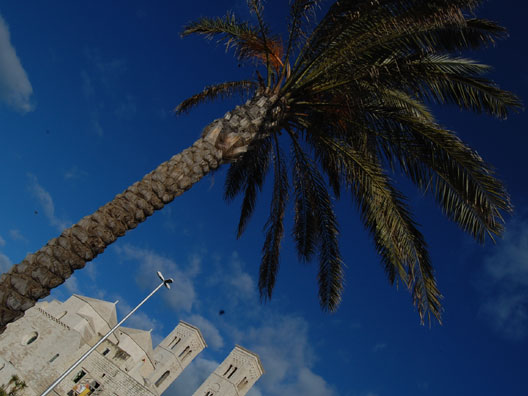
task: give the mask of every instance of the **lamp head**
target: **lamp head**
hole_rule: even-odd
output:
[[[165,279],[160,271],[157,271],[157,274],[158,276],[162,281],[164,285],[167,289],[170,289],[170,284],[173,283],[173,279],[171,278]]]

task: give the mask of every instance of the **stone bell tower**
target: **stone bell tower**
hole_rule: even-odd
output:
[[[159,394],[165,391],[170,384],[178,377],[189,363],[207,346],[199,329],[185,322],[181,321],[178,325],[154,350],[154,364],[155,368],[147,380],[152,390]]]
[[[244,396],[264,372],[263,368],[258,355],[242,347],[237,345],[228,356],[206,380],[192,396]]]

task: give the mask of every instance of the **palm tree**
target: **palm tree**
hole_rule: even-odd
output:
[[[111,243],[178,196],[211,171],[230,163],[224,191],[228,201],[243,193],[238,235],[244,231],[269,168],[273,168],[273,191],[260,268],[259,289],[264,300],[271,296],[279,266],[279,251],[284,232],[283,222],[290,194],[294,210],[293,236],[300,260],[319,260],[319,296],[322,309],[334,311],[340,302],[343,285],[343,264],[338,245],[338,225],[332,204],[332,194],[338,199],[343,191],[354,199],[366,229],[371,235],[391,283],[400,281],[410,290],[421,319],[441,318],[440,295],[424,239],[410,212],[404,195],[395,187],[390,174],[397,170],[408,177],[422,192],[430,192],[445,214],[480,243],[503,232],[503,214],[511,210],[508,194],[487,163],[478,154],[436,121],[425,103],[454,104],[462,108],[503,118],[521,106],[518,99],[482,76],[490,68],[460,55],[461,51],[491,45],[507,33],[496,23],[473,16],[480,0],[341,0],[326,5],[326,13],[316,25],[313,15],[322,5],[319,0],[292,0],[287,37],[273,35],[263,20],[261,0],[248,0],[256,24],[239,21],[232,13],[222,18],[203,18],[186,26],[182,35],[196,34],[219,39],[235,51],[240,61],[256,61],[254,79],[212,85],[178,105],[175,113],[184,113],[201,102],[238,93],[249,95],[249,100],[205,127],[200,138],[193,145],[161,165],[97,211],[89,215],[3,274],[0,280],[0,328],[24,314],[25,310],[103,251]]]

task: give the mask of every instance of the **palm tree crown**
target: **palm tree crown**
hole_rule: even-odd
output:
[[[315,24],[312,17],[323,1],[313,0],[292,0],[288,33],[284,39],[271,33],[262,16],[263,9],[261,0],[249,0],[248,4],[257,19],[255,24],[239,21],[231,12],[222,18],[203,18],[186,26],[182,35],[201,34],[208,38],[218,38],[235,51],[240,60],[257,60],[255,79],[220,83],[210,87],[182,102],[175,111],[182,114],[203,101],[240,93],[271,99],[274,105],[245,154],[233,157],[225,184],[225,198],[231,200],[240,193],[243,197],[238,235],[244,231],[267,173],[272,167],[274,176],[270,214],[266,226],[260,271],[259,288],[263,299],[270,299],[278,270],[280,245],[284,232],[283,222],[289,197],[293,200],[294,214],[293,236],[300,260],[310,260],[316,255],[319,262],[319,297],[322,308],[334,311],[340,302],[343,286],[343,264],[338,245],[338,226],[328,185],[337,199],[345,190],[355,201],[365,227],[372,236],[390,282],[400,281],[409,288],[421,319],[441,318],[441,295],[436,283],[425,241],[408,207],[406,197],[395,187],[390,175],[396,170],[406,175],[422,192],[430,192],[447,217],[482,243],[487,235],[492,239],[503,232],[503,214],[512,210],[507,192],[488,164],[451,131],[445,129],[436,120],[425,103],[454,104],[461,108],[502,118],[522,106],[516,96],[501,89],[483,76],[490,68],[461,56],[460,51],[491,45],[506,34],[506,30],[494,22],[473,16],[480,0],[338,0],[327,6],[327,13]]]

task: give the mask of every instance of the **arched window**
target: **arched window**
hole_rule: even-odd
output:
[[[183,356],[181,360],[182,360],[182,363],[192,352],[192,351],[190,348],[187,353]]]
[[[229,365],[229,367],[225,372],[223,375],[226,376],[230,370],[231,370],[233,366],[231,365]]]
[[[58,352],[57,354],[54,355],[49,361],[49,363],[51,363],[56,360],[59,356]]]
[[[187,346],[178,356],[178,358],[180,358],[190,350],[190,346]]]
[[[155,383],[155,386],[158,387],[162,384],[165,379],[170,375],[170,371],[166,371]]]
[[[244,389],[248,383],[247,377],[244,377],[240,382],[237,387],[238,390],[240,391]]]
[[[38,337],[38,333],[37,332],[33,332],[28,334],[23,338],[22,344],[25,345],[29,345],[36,341]]]
[[[178,345],[181,340],[181,338],[177,336],[175,336],[171,342],[170,342],[168,346],[172,348],[170,349],[173,349]]]
[[[229,374],[227,378],[230,379],[237,370],[237,367],[234,367],[233,371]]]

